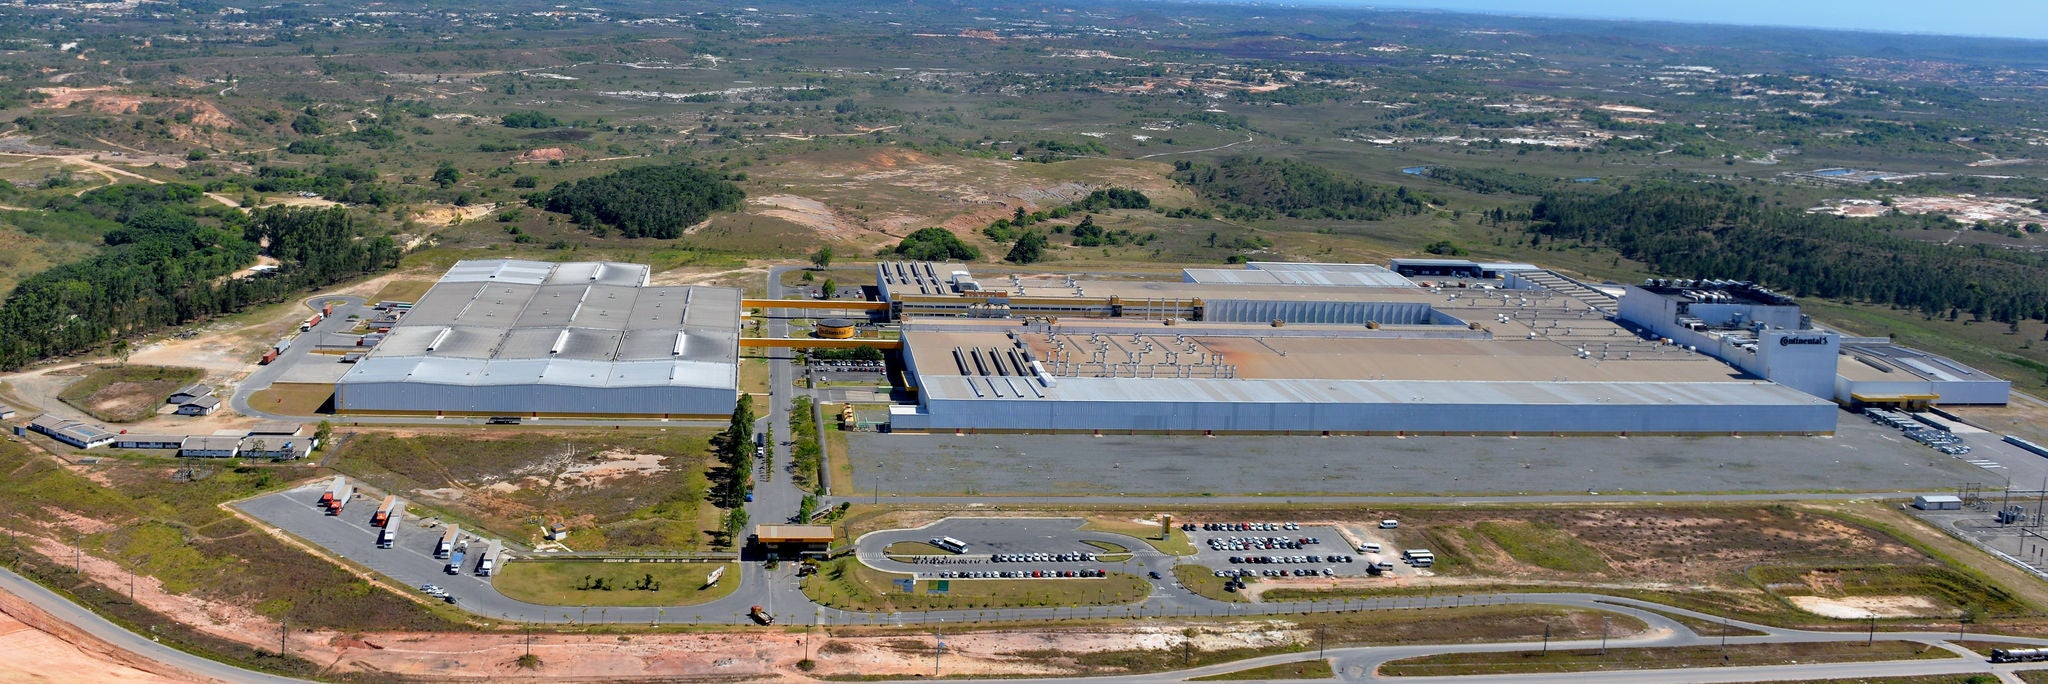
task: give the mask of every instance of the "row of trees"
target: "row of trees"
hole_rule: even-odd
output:
[[[345,209],[320,210],[271,207],[246,216],[233,212],[220,213],[220,225],[204,224],[193,215],[206,213],[179,202],[197,194],[180,191],[154,194],[151,200],[123,204],[121,227],[106,234],[109,249],[89,259],[65,264],[23,280],[0,307],[0,368],[15,369],[40,359],[83,351],[118,338],[148,332],[283,299],[308,289],[397,266],[401,252],[388,237],[371,237]],[[265,239],[281,265],[273,272],[240,278],[226,277],[252,263]]]
[[[1218,205],[1224,215],[1242,218],[1269,218],[1276,215],[1302,219],[1380,220],[1397,216],[1418,214],[1427,209],[1432,200],[1426,193],[1414,192],[1406,188],[1370,184],[1316,165],[1291,160],[1241,156],[1229,158],[1215,164],[1183,160],[1176,163],[1171,179],[1188,184],[1200,196]]]
[[[1774,206],[1733,186],[1659,183],[1608,193],[1559,193],[1546,196],[1533,207],[1530,230],[1552,238],[1601,243],[1650,266],[1653,271],[1677,277],[1728,278],[1753,281],[1797,295],[1868,301],[1918,311],[1928,316],[1965,312],[2007,324],[2024,319],[2048,319],[2048,261],[2037,255],[1985,245],[1955,246],[1918,241],[1881,230],[1888,219],[1857,221]]]
[[[729,545],[736,544],[749,521],[744,505],[751,495],[753,482],[753,425],[755,418],[750,396],[741,395],[737,401],[728,427],[713,437],[711,442],[721,467],[712,472],[713,485],[712,500],[715,505],[727,509],[722,518],[722,530]]]

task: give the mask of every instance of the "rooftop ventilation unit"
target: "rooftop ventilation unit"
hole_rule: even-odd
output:
[[[452,332],[452,328],[443,328],[429,343],[426,347],[426,351],[430,352],[434,351],[449,337]]]

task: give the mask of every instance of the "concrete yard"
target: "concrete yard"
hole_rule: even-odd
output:
[[[1601,493],[1888,492],[1951,491],[1964,482],[1994,483],[2041,474],[2043,459],[2010,459],[2016,471],[1970,464],[1985,452],[1958,458],[1936,452],[1861,417],[1843,412],[1833,437],[1352,437],[1274,436],[1255,437],[1035,435],[918,435],[851,433],[847,437],[855,479],[847,494],[880,492],[898,496],[1306,495],[1539,494]],[[1996,441],[1990,434],[1972,444]]]

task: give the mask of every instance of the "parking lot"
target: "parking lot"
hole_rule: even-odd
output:
[[[1260,578],[1394,576],[1415,575],[1420,570],[1403,560],[1403,549],[1394,544],[1393,536],[1376,530],[1339,530],[1336,526],[1270,522],[1200,522],[1181,525],[1198,551],[1191,562],[1211,569],[1221,577],[1231,576]]]
[[[880,570],[913,574],[920,579],[1088,579],[1109,572],[1140,574],[1171,569],[1172,559],[1139,540],[1125,535],[1080,529],[1084,521],[1073,518],[950,518],[922,528],[880,531],[864,535],[856,543],[859,560]],[[965,543],[967,549],[963,554],[932,550],[919,554],[888,554],[890,546],[907,542],[926,544],[937,538],[951,538]]]
[[[475,569],[485,543],[473,535],[463,532],[461,537],[470,547],[459,573],[447,573],[448,561],[434,553],[447,528],[436,521],[417,519],[407,512],[392,548],[377,548],[378,530],[370,522],[381,500],[368,494],[357,495],[337,516],[330,516],[317,506],[326,484],[322,482],[242,502],[236,508],[320,546],[341,557],[351,559],[415,588],[430,583],[444,589],[459,602],[503,597],[489,586],[489,579],[477,576]]]
[[[1843,411],[1836,436],[1560,437],[1451,436],[1365,437],[1267,436],[959,435],[849,434],[855,492],[931,496],[1020,495],[1357,495],[1780,492],[1788,491],[1909,492],[1930,488],[1953,489],[1958,482],[1985,480],[1986,470],[1971,460],[1985,453],[1984,440],[1970,439],[1977,452],[1957,458],[1911,441],[1899,431]]]

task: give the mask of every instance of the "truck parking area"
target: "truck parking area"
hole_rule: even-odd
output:
[[[401,504],[394,502],[389,516],[390,526],[381,529],[373,524],[383,506],[367,494],[356,494],[330,514],[328,501],[334,485],[329,480],[235,504],[238,509],[326,549],[414,587],[434,583],[444,590],[450,603],[496,593],[489,585],[489,578],[480,575],[478,566],[485,560],[500,561],[484,551],[488,542],[437,521],[405,515]],[[447,551],[442,551],[442,541],[448,541]]]

